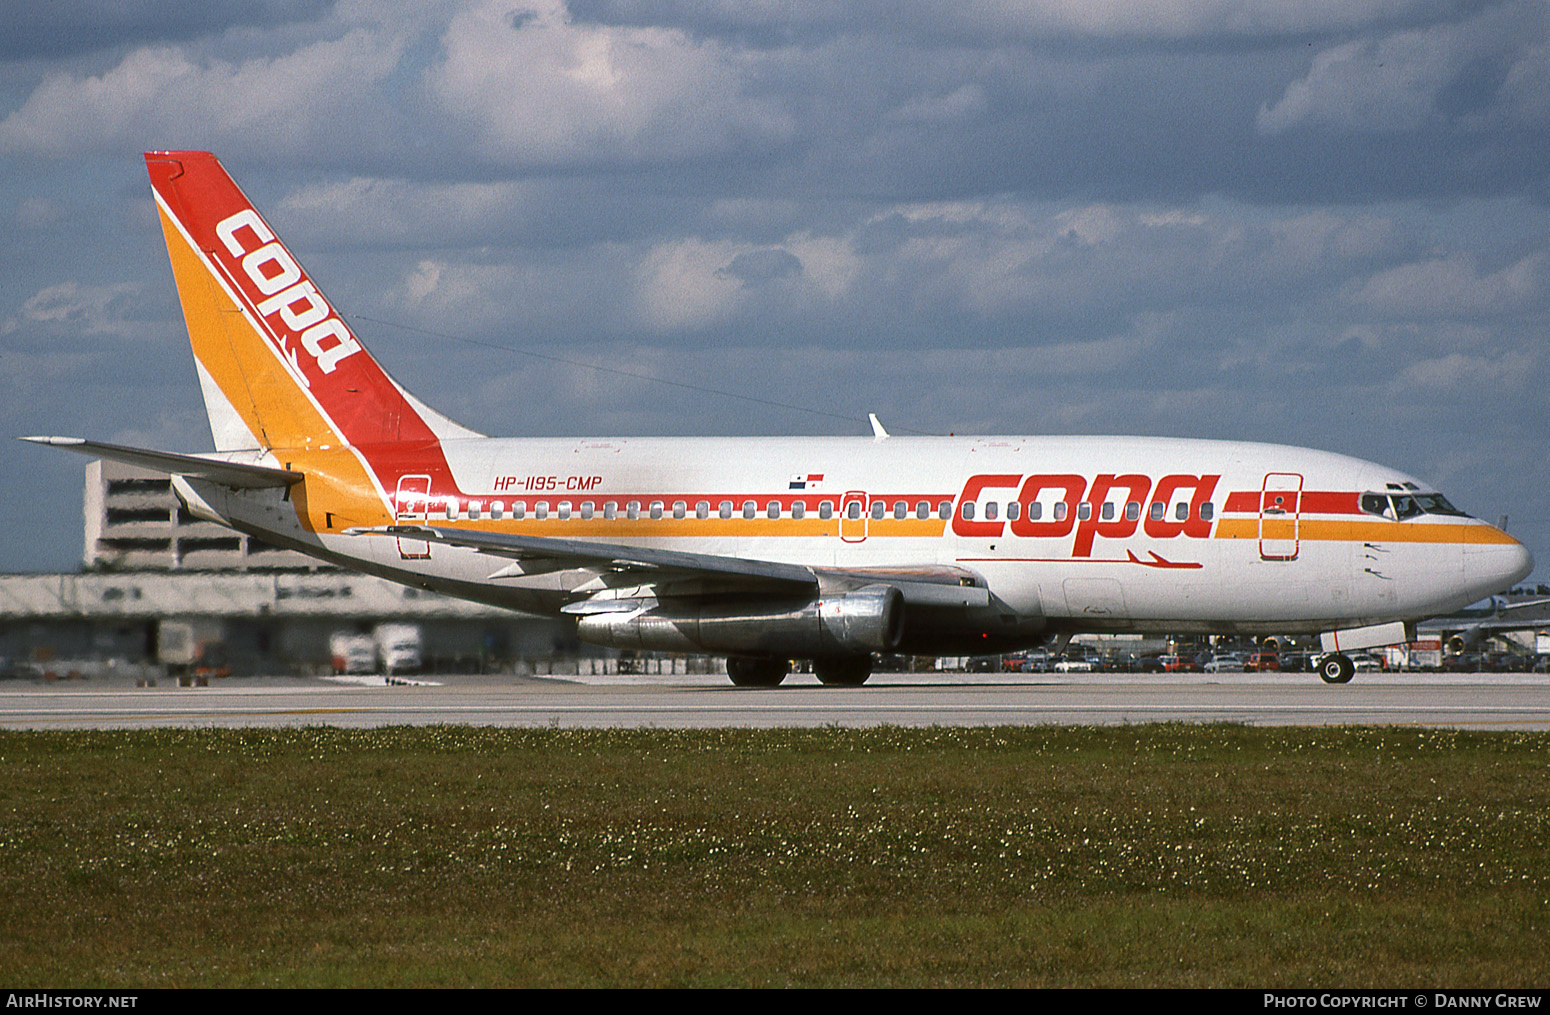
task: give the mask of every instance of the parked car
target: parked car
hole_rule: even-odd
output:
[[[1094,662],[1087,658],[1077,658],[1063,657],[1054,664],[1054,671],[1058,673],[1089,673],[1095,670]]]
[[[1174,673],[1179,672],[1201,672],[1201,666],[1195,657],[1188,655],[1172,654],[1159,657],[1164,672]]]
[[[1281,669],[1278,653],[1273,651],[1260,651],[1248,655],[1243,661],[1243,670],[1256,672],[1271,671],[1277,671]]]
[[[1202,667],[1203,671],[1209,673],[1232,672],[1241,672],[1244,668],[1244,656],[1239,653],[1221,653],[1212,656]]]
[[[1350,657],[1356,672],[1380,672],[1386,669],[1384,661],[1380,658],[1369,653],[1354,653]]]
[[[1284,652],[1279,654],[1278,659],[1279,671],[1284,672],[1307,672],[1311,665],[1309,653],[1304,652]]]

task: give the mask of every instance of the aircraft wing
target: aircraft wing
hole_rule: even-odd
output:
[[[349,530],[354,534],[379,534],[467,548],[537,566],[513,570],[509,576],[569,568],[586,569],[629,575],[642,583],[688,578],[731,579],[736,585],[787,592],[818,591],[819,580],[812,569],[796,565],[627,545],[489,532],[476,532],[436,526],[389,526],[366,529]]]
[[[921,566],[904,568],[811,568],[799,565],[620,544],[464,530],[437,526],[387,526],[349,530],[351,534],[383,535],[461,547],[514,560],[514,566],[489,577],[513,577],[569,569],[585,569],[612,575],[611,586],[627,580],[642,585],[660,585],[697,580],[749,592],[824,594],[847,591],[871,584],[887,584],[898,588],[907,604],[936,607],[971,608],[988,606],[990,596],[983,577],[958,567]]]
[[[164,473],[204,478],[230,487],[247,489],[290,486],[304,479],[301,472],[243,463],[236,463],[194,455],[157,451],[97,442],[75,437],[33,436],[20,438],[27,441],[121,462]]]

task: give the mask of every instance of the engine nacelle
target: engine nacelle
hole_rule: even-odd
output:
[[[578,635],[586,641],[620,648],[686,652],[708,652],[795,658],[844,656],[891,650],[900,643],[904,628],[904,596],[894,586],[875,584],[841,595],[783,601],[730,599],[720,600],[665,601],[641,613],[599,613],[582,616],[578,622]]]

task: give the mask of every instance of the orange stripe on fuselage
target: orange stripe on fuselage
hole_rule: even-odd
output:
[[[1396,522],[1376,520],[1328,520],[1303,518],[1297,521],[1296,537],[1307,541],[1399,542],[1449,544],[1509,544],[1516,541],[1504,532],[1485,524],[1443,524],[1419,522]],[[1260,539],[1261,535],[1259,518],[1244,519],[1223,519],[1216,524],[1215,539]],[[1291,539],[1293,534],[1290,520],[1275,518],[1275,529],[1266,531],[1266,538]]]

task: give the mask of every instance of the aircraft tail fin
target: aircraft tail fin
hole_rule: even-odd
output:
[[[400,387],[374,359],[216,159],[206,151],[156,151],[145,156],[217,450],[315,448],[481,436],[432,411]]]

